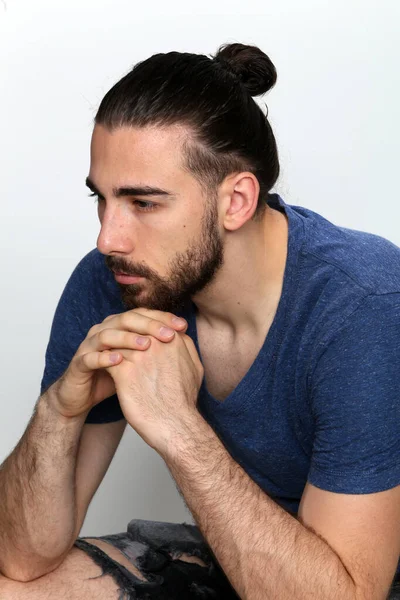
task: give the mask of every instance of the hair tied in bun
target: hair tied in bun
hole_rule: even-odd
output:
[[[256,46],[246,45],[237,43],[227,44],[220,47],[216,55],[213,57],[215,62],[237,78],[252,96],[258,96],[263,94],[270,90],[275,84],[277,79],[277,75],[275,67],[269,57]]]

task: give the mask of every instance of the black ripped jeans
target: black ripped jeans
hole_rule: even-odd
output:
[[[124,566],[114,560],[99,548],[82,538],[76,539],[75,546],[86,552],[102,570],[101,576],[111,575],[119,586],[120,595],[118,600],[237,600],[239,597],[229,582],[197,527],[193,525],[168,523],[142,520],[133,520],[128,524],[127,532],[90,538],[102,540],[111,544],[122,552],[144,577],[145,582],[138,578]],[[387,600],[400,600],[400,576],[398,573]],[[178,559],[182,553],[202,560],[205,566]]]

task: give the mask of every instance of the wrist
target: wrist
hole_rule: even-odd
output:
[[[169,437],[168,442],[165,446],[165,450],[163,454],[164,461],[168,462],[178,463],[185,458],[196,453],[200,447],[212,441],[216,437],[214,432],[210,426],[196,409],[193,414],[188,415],[184,422],[180,424],[179,430],[176,430],[174,434]]]
[[[62,426],[66,426],[79,424],[83,424],[89,411],[87,411],[77,416],[67,416],[62,413],[59,407],[55,386],[51,386],[39,399],[37,405],[37,411],[39,412],[46,413],[46,416],[54,420]]]

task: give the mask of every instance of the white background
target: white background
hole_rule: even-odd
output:
[[[95,206],[84,185],[89,166],[89,146],[94,113],[105,92],[138,61],[154,53],[173,50],[213,54],[222,43],[235,41],[259,45],[272,59],[278,71],[278,84],[265,98],[281,155],[282,174],[276,189],[288,203],[309,207],[337,224],[376,233],[400,245],[400,213],[398,187],[400,80],[400,4],[398,0],[286,0],[238,2],[219,0],[196,3],[175,1],[149,3],[115,0],[0,0],[0,178],[1,226],[0,247],[2,256],[0,329],[2,339],[1,376],[0,462],[8,455],[23,434],[39,392],[51,322],[60,294],[75,265],[96,243],[98,224]],[[131,518],[190,522],[190,517],[162,460],[128,427],[113,462],[90,507],[81,535],[99,535],[124,531]]]

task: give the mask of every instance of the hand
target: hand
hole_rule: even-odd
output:
[[[175,331],[187,331],[187,322],[182,319],[182,325],[176,324],[172,321],[175,315],[165,312],[138,308],[119,314],[108,316],[103,322],[92,327],[78,349],[66,371],[46,392],[53,407],[64,417],[77,417],[88,411],[94,406],[114,394],[116,390],[114,382],[106,368],[119,363],[124,359],[120,349],[132,351],[142,351],[136,354],[141,354],[151,346],[156,341],[161,344],[172,341],[176,335]],[[172,335],[167,336],[160,333],[160,327],[167,326],[174,330]],[[146,340],[146,345],[139,345],[139,339]],[[153,337],[142,337],[148,335]],[[116,353],[115,348],[119,349]]]
[[[122,362],[115,366],[107,367],[107,371],[114,380],[121,408],[127,421],[147,443],[163,456],[167,451],[176,436],[190,435],[190,430],[199,418],[199,413],[196,407],[198,394],[204,374],[204,369],[192,339],[183,333],[177,333],[169,344],[164,344],[158,340],[153,340],[150,348],[144,353],[133,350],[118,349],[124,357]]]

